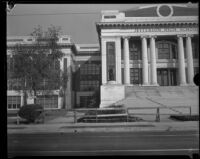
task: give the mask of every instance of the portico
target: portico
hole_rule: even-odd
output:
[[[109,80],[113,84],[120,84],[129,85],[131,84],[130,79],[130,68],[132,68],[135,66],[129,66],[131,65],[129,41],[131,37],[127,37],[123,36],[123,37],[118,36],[111,39],[107,38],[101,37],[102,45],[101,44],[102,49],[102,53],[101,57],[102,63],[102,84],[110,84]],[[173,63],[178,72],[180,79],[176,82],[180,85],[194,84],[193,83],[194,70],[193,59],[192,47],[191,38],[194,36],[190,34],[177,34],[172,37],[177,40],[177,58],[174,59]],[[157,64],[161,63],[158,57],[159,50],[156,46],[156,40],[160,37],[153,35],[149,36],[140,36],[142,58],[141,59],[141,63],[140,67],[142,68],[142,86],[158,86],[157,77]],[[116,55],[108,56],[107,57],[106,46],[107,41],[109,46],[111,43],[113,47],[110,51],[116,51]],[[122,63],[123,65],[123,71],[124,69],[123,78],[122,75]],[[121,49],[121,44],[123,41],[123,49]],[[112,68],[112,73],[107,69]],[[186,83],[186,75],[189,81]],[[184,40],[186,41],[186,45],[184,45]],[[109,63],[109,67],[107,64],[107,59]],[[185,67],[188,70],[186,74]],[[122,78],[124,79],[124,83],[122,83]],[[111,60],[117,61],[112,63]],[[123,53],[123,61],[121,56]],[[113,76],[113,78],[109,78],[109,76]],[[188,55],[186,58],[184,54]],[[136,37],[132,37],[133,39]],[[149,43],[149,45],[146,44]],[[186,53],[183,52],[186,51]]]

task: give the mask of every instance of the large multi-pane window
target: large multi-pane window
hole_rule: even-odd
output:
[[[58,95],[45,95],[41,96],[37,96],[36,101],[36,103],[41,105],[45,108],[58,108]]]
[[[177,59],[177,49],[176,45],[171,45],[172,57],[172,59]]]
[[[162,42],[164,43],[158,43],[157,48],[158,46],[158,59],[169,59],[170,57],[170,44],[168,43]]]
[[[193,42],[192,45],[192,49],[193,57],[194,59],[198,59],[199,57],[199,50],[198,52],[199,48],[199,44],[198,44],[195,42]]]
[[[21,105],[21,96],[7,96],[7,108],[10,109],[19,109]]]
[[[159,43],[158,41],[156,46],[158,51],[158,59],[177,59],[178,57],[178,52],[177,45],[175,43],[171,42],[164,41],[160,41]]]
[[[116,71],[115,66],[116,62],[115,57],[115,42],[107,42],[106,45],[107,61],[107,80],[110,81],[116,80]]]
[[[100,64],[94,63],[96,62],[90,62],[92,63],[87,63],[83,64],[80,68],[80,90],[83,91],[92,91],[99,87],[100,83],[99,84],[100,78]]]
[[[83,75],[89,75],[87,74],[95,75],[100,74],[100,66],[98,64],[92,63],[85,63],[87,64],[83,64],[80,69],[80,74]]]
[[[92,91],[99,87],[99,81],[80,81],[80,90],[83,91]]]
[[[92,96],[80,96],[80,107],[84,108],[82,107],[88,107],[88,106],[91,102]]]
[[[199,67],[194,67],[194,76],[199,73]]]
[[[177,75],[176,77],[177,70],[174,68],[158,68],[157,71],[157,80],[159,85],[162,86],[173,86],[177,85]]]
[[[130,41],[129,47],[131,48],[129,48],[130,54],[130,60],[137,60],[141,59],[141,55],[140,48],[141,46],[139,45],[141,44],[136,41]]]

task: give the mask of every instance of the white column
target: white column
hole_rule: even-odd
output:
[[[123,42],[124,46],[124,83],[128,85],[129,83],[130,85],[130,73],[129,58],[129,37],[124,37],[124,44]]]
[[[193,81],[194,73],[193,58],[192,50],[192,46],[191,39],[192,35],[187,35],[186,40],[186,45],[187,61],[187,70],[188,82],[190,85],[194,85]]]
[[[106,43],[105,38],[104,40],[102,36],[101,38],[101,67],[102,81],[102,85],[106,84],[107,82],[107,69],[106,54]]]
[[[147,50],[147,40],[145,36],[140,37],[142,38],[142,71],[143,85],[148,85],[148,65]]]
[[[157,73],[156,60],[156,56],[155,41],[155,36],[151,36],[150,39],[150,52],[151,66],[150,65],[151,71],[151,84],[153,85],[157,85]]]
[[[121,84],[122,83],[121,76],[121,37],[117,37],[116,42],[116,80],[117,84]]]
[[[178,53],[179,69],[179,77],[180,85],[186,85],[186,81],[185,68],[185,61],[184,54],[183,39],[183,35],[178,35]]]

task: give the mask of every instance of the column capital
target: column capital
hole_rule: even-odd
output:
[[[189,37],[194,37],[194,35],[192,34],[187,34],[184,36]]]
[[[155,35],[150,35],[149,38],[157,38],[157,36]]]
[[[122,36],[123,39],[130,39],[130,36]]]
[[[177,38],[182,37],[182,38],[186,36],[183,34],[177,34]]]
[[[149,37],[148,35],[141,35],[140,37],[141,39],[145,38],[145,39]]]

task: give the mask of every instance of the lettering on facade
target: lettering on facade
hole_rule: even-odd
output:
[[[134,29],[131,31],[136,32],[171,32],[180,31],[178,32],[187,31],[198,31],[197,28],[153,28],[145,29],[141,28],[143,29]]]

